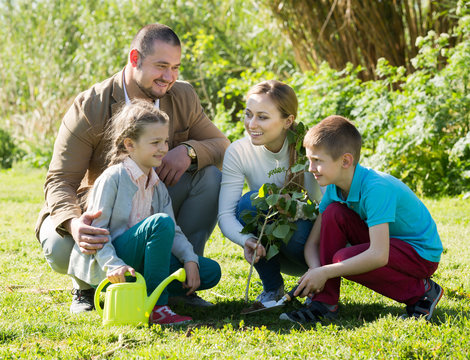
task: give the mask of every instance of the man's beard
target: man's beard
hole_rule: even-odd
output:
[[[164,94],[160,95],[157,95],[153,93],[151,88],[146,88],[142,86],[141,85],[139,82],[136,82],[136,83],[138,87],[144,94],[146,96],[154,101],[163,97],[168,92],[169,88],[167,90]],[[164,82],[167,84],[169,83]],[[159,81],[161,81],[160,79]]]

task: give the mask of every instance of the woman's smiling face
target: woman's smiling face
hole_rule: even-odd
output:
[[[269,96],[265,94],[251,94],[247,100],[244,120],[245,128],[251,138],[252,144],[258,146],[263,145],[269,150],[273,152],[278,152],[283,146],[287,130],[291,125],[293,121],[290,117],[283,118],[275,103],[271,100]]]

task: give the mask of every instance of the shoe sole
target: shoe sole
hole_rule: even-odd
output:
[[[439,293],[438,295],[432,304],[429,311],[429,314],[425,316],[425,318],[428,322],[431,318],[433,313],[436,306],[440,300],[443,294],[443,289],[439,284],[435,284],[439,287]]]
[[[279,317],[280,320],[286,320],[288,321],[297,323],[297,321],[295,321],[289,317],[286,313],[282,313]]]
[[[431,318],[433,314],[435,308],[442,297],[443,293],[444,293],[443,289],[440,285],[436,283],[436,284],[439,288],[439,293],[438,295],[431,305],[430,309],[427,315],[420,317],[424,317],[426,321],[430,321]],[[399,318],[405,320],[409,318],[417,318],[414,316],[409,316],[407,313],[400,315]]]

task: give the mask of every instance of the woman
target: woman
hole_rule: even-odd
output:
[[[270,171],[277,168],[289,169],[295,160],[295,149],[287,144],[287,130],[294,128],[297,114],[298,102],[294,90],[289,86],[279,81],[269,80],[258,84],[248,91],[244,122],[248,136],[232,143],[226,151],[223,166],[221,188],[219,198],[219,226],[224,235],[235,243],[243,247],[245,259],[250,263],[255,255],[255,267],[263,283],[263,291],[255,300],[262,302],[280,299],[284,294],[284,283],[281,272],[293,275],[302,275],[307,269],[303,252],[304,245],[312,226],[312,222],[307,220],[296,220],[297,230],[287,244],[280,247],[280,253],[269,260],[265,260],[266,250],[262,244],[256,248],[257,234],[240,234],[244,224],[239,217],[243,209],[253,209],[249,196],[265,183],[274,183],[281,188],[286,181],[286,171],[267,176]],[[314,177],[308,177],[306,183],[311,200],[319,200],[321,193]],[[245,179],[251,191],[241,197]]]

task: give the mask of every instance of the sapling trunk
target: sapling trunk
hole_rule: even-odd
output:
[[[272,211],[272,209],[270,209],[267,214],[264,222],[259,236],[256,245],[254,252],[254,255],[251,262],[250,267],[250,268],[245,291],[245,302],[248,302],[248,296],[250,283],[253,270],[254,264],[256,258],[257,248],[259,245],[264,234],[265,227],[267,223],[269,216]]]
[[[256,242],[255,252],[250,265],[250,268],[245,291],[245,302],[248,302],[248,296],[249,288],[255,260],[256,258],[256,254],[257,248],[259,245],[264,234],[265,228],[269,219],[273,214],[274,207],[271,207],[266,215],[264,222],[262,226],[260,234],[258,237],[257,244]],[[287,181],[287,183],[280,189],[279,193],[280,192],[286,188],[291,184],[295,184],[296,185],[303,190],[305,190],[305,189],[302,185],[295,182],[293,177]],[[302,173],[304,172],[303,170]]]

